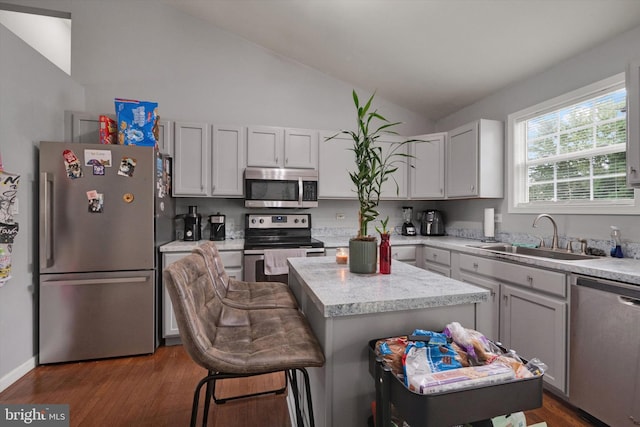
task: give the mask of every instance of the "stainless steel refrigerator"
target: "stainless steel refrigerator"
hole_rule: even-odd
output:
[[[49,142],[40,142],[39,154],[39,363],[43,364],[149,353],[154,353],[158,341],[157,314],[160,273],[158,246],[172,240],[175,211],[170,189],[170,158],[160,155],[151,147]]]

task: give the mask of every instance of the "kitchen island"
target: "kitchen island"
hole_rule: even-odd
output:
[[[391,275],[372,274],[368,275],[350,273],[348,265],[338,264],[333,257],[289,258],[289,284],[320,343],[327,361],[323,368],[309,368],[316,427],[365,426],[375,397],[373,380],[368,371],[368,341],[377,338],[408,334],[417,328],[441,331],[449,322],[456,321],[469,328],[475,328],[475,305],[487,301],[490,294],[487,290],[433,273],[398,261],[393,261]]]

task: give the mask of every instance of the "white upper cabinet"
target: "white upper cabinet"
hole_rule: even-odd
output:
[[[201,196],[239,197],[243,195],[243,174],[246,159],[245,154],[246,133],[244,127],[235,126],[213,125],[202,123],[193,123],[175,122],[173,195],[190,197]]]
[[[286,129],[277,127],[261,126],[249,126],[247,137],[247,166],[252,167],[297,168],[303,168],[316,169],[318,164],[318,132],[314,130],[296,129]]]
[[[640,59],[628,63],[626,77],[627,103],[627,150],[626,154],[627,178],[628,185],[634,187],[640,187]]]
[[[280,167],[284,161],[283,156],[283,144],[284,133],[282,128],[263,126],[249,126],[247,134],[247,166],[252,167],[271,167],[275,168]]]
[[[326,142],[326,139],[336,134],[336,132],[320,132],[319,155],[318,168],[319,182],[318,195],[320,199],[324,198],[329,199],[335,198],[340,199],[356,199],[357,195],[354,191],[354,186],[349,175],[349,171],[353,171],[355,167],[355,155],[351,148],[353,144],[353,140],[349,136],[341,134]]]
[[[336,135],[336,132],[320,132],[319,157],[318,165],[319,177],[319,198],[334,199],[356,199],[355,187],[348,173],[355,170],[355,154],[352,150],[353,142],[351,136],[340,134],[326,142],[326,138]],[[407,198],[408,192],[408,172],[407,157],[399,156],[395,159],[397,169],[394,173],[395,181],[391,176],[383,185],[381,191],[381,199],[388,200],[403,200]],[[406,139],[391,135],[387,135],[384,139],[378,139],[377,143],[382,147],[382,155],[384,156],[394,149],[396,153],[408,154],[408,144],[400,146],[396,143]]]
[[[386,200],[393,200],[395,199],[406,200],[408,196],[408,181],[409,177],[408,172],[408,164],[409,144],[398,144],[407,138],[397,137],[393,135],[386,135],[376,141],[382,148],[382,157],[384,158],[390,154],[400,154],[400,156],[395,156],[389,159],[397,169],[383,184],[381,190],[381,199]]]
[[[158,120],[158,128],[159,128],[157,145],[159,153],[166,154],[172,157],[173,153],[173,123],[168,120]]]
[[[94,143],[96,144],[100,142],[99,130],[100,130],[99,114],[95,114],[80,112],[71,112],[71,141],[75,143]],[[115,116],[109,116],[113,118]]]
[[[318,165],[318,143],[319,133],[317,130],[299,129],[291,129],[289,128],[284,130],[284,167],[291,168],[298,168],[317,169]]]
[[[245,166],[246,158],[245,154],[246,138],[245,128],[238,126],[231,126],[213,125],[212,129],[211,192],[211,196],[229,196],[234,197],[243,195],[243,173]]]
[[[208,131],[209,125],[201,123],[196,123],[176,122],[174,128],[175,133],[174,146],[173,191],[173,196],[207,196],[210,192],[210,165],[209,161],[210,157],[209,150],[210,145]]]
[[[503,122],[483,119],[459,127],[449,132],[446,147],[446,198],[502,198],[504,194],[504,131]]]
[[[422,141],[410,143],[410,153],[413,157],[409,160],[411,165],[409,172],[409,197],[412,199],[442,199],[445,195],[445,147],[446,133],[436,133],[416,136],[410,139],[417,139]]]

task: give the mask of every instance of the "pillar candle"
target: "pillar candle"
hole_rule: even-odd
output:
[[[484,208],[484,237],[495,237],[495,233],[494,212],[494,208]]]

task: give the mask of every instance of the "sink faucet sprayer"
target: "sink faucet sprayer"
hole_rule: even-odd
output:
[[[557,225],[554,219],[548,214],[541,214],[537,216],[533,222],[532,227],[535,228],[538,221],[542,218],[548,218],[551,222],[553,226],[552,248],[551,249],[553,250],[558,249],[558,242]]]

